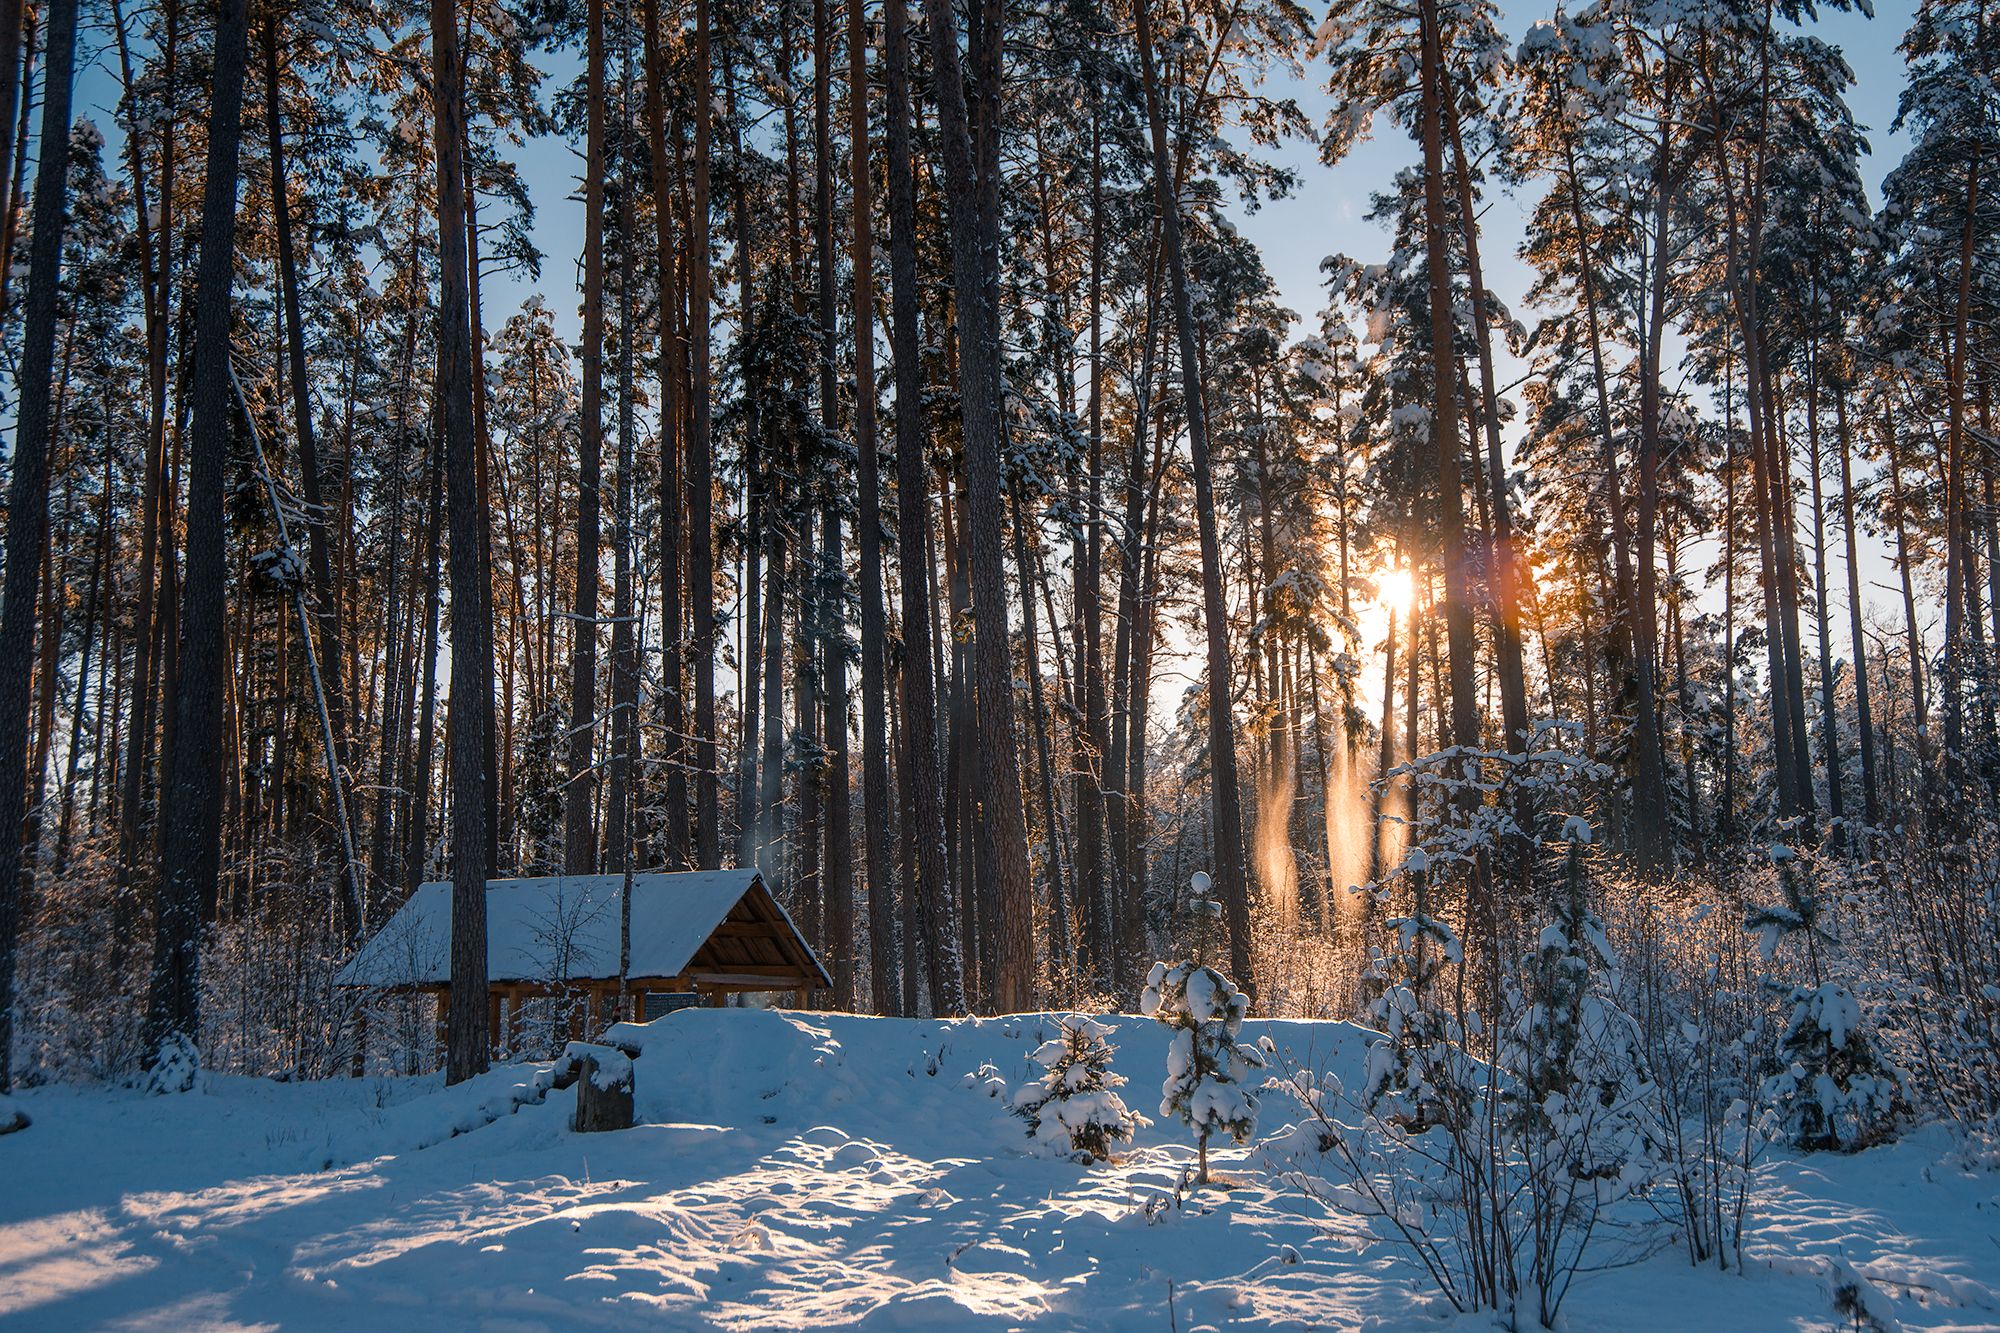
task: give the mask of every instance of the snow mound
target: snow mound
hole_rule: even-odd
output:
[[[687,1010],[605,1034],[635,1065],[637,1128],[587,1136],[568,1130],[569,1097],[552,1093],[554,1063],[508,1066],[449,1090],[429,1078],[288,1084],[206,1075],[188,1095],[153,1098],[128,1089],[35,1088],[16,1099],[36,1119],[35,1133],[0,1138],[0,1326],[558,1328],[591,1325],[697,1330],[864,1328],[1101,1331],[1214,1328],[1393,1330],[1437,1327],[1437,1311],[1396,1247],[1332,1236],[1285,1186],[1258,1141],[1210,1146],[1230,1190],[1187,1190],[1194,1149],[1179,1123],[1139,1128],[1115,1161],[1088,1169],[1037,1154],[1006,1099],[967,1094],[960,1080],[987,1068],[1012,1088],[1048,1071],[1032,1057],[1060,1032],[1054,1014],[937,1022],[743,1010]],[[1838,1292],[1910,1330],[2000,1324],[1986,1220],[2000,1204],[1996,1177],[1933,1168],[1950,1144],[1920,1133],[1882,1150],[1780,1165],[1742,1277],[1692,1269],[1674,1253],[1588,1277],[1564,1311],[1570,1328],[1646,1329],[1646,1310],[1713,1333],[1835,1325]],[[1368,1033],[1347,1024],[1250,1021],[1240,1034],[1274,1059],[1357,1083]],[[1148,1017],[1104,1017],[1118,1073],[1146,1084],[1165,1073],[1169,1032]],[[1282,1136],[1299,1111],[1282,1091],[1264,1092],[1264,1133]]]

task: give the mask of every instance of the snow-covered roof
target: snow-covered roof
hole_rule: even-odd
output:
[[[711,979],[743,989],[758,975],[772,975],[771,989],[790,989],[785,978],[805,975],[821,986],[831,982],[755,869],[634,874],[632,881],[629,977]],[[619,976],[622,873],[492,880],[487,885],[488,976],[491,982],[546,983],[559,980],[611,980]],[[383,987],[438,986],[448,983],[452,885],[424,883],[338,974],[338,985]],[[726,935],[717,935],[726,920],[733,923]]]

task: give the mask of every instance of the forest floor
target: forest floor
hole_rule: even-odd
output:
[[[534,1087],[535,1066],[511,1066],[449,1091],[430,1078],[290,1084],[211,1075],[189,1096],[53,1086],[21,1095],[33,1128],[0,1138],[0,1328],[557,1328],[571,1326],[1108,1330],[1492,1328],[1490,1315],[1453,1321],[1401,1250],[1308,1206],[1254,1144],[1214,1154],[1231,1187],[1173,1197],[1193,1151],[1178,1123],[1153,1124],[1118,1163],[1091,1168],[1032,1156],[998,1086],[1021,1080],[1050,1017],[935,1022],[739,1010],[691,1010],[660,1020],[637,1064],[639,1128],[594,1136],[570,1132],[571,1093],[505,1110]],[[1835,1309],[1835,1273],[1862,1275],[1881,1328],[2000,1330],[2000,1175],[1955,1167],[1951,1137],[1934,1127],[1858,1156],[1773,1160],[1760,1180],[1743,1274],[1692,1268],[1635,1202],[1563,1309],[1567,1329],[1735,1333],[1857,1327]],[[1246,1039],[1269,1035],[1298,1062],[1355,1076],[1368,1034],[1350,1025],[1275,1021],[1246,1024]],[[1156,1023],[1110,1019],[1130,1106],[1151,1115],[1167,1041]],[[1260,1131],[1279,1131],[1298,1109],[1278,1094],[1267,1096]]]

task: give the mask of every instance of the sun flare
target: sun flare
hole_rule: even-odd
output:
[[[1379,576],[1377,598],[1378,603],[1400,617],[1407,612],[1413,597],[1413,586],[1411,576],[1407,569],[1398,568],[1389,570]]]

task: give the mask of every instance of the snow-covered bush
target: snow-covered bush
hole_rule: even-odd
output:
[[[1061,1020],[1058,1034],[1044,1043],[1029,1057],[1046,1072],[1015,1090],[1013,1112],[1027,1122],[1027,1135],[1039,1150],[1070,1156],[1085,1164],[1109,1159],[1117,1145],[1129,1143],[1135,1130],[1148,1122],[1128,1109],[1115,1090],[1128,1081],[1110,1068],[1115,1049],[1108,1041],[1109,1027],[1082,1016]]]
[[[1237,1041],[1248,1006],[1248,999],[1225,975],[1207,965],[1186,961],[1171,966],[1157,961],[1150,970],[1141,1000],[1141,1012],[1174,1029],[1159,1114],[1177,1117],[1197,1134],[1199,1157],[1198,1183],[1209,1183],[1208,1147],[1211,1136],[1219,1130],[1241,1144],[1254,1132],[1259,1103],[1251,1080],[1265,1062],[1261,1052]]]
[[[1646,1197],[1678,1234],[1692,1262],[1740,1266],[1749,1206],[1764,1158],[1777,1133],[1777,1121],[1764,1097],[1763,1071],[1768,1063],[1768,995],[1757,983],[1757,953],[1725,914],[1715,910],[1716,884],[1697,880],[1667,885],[1636,883],[1616,885],[1615,927],[1624,945],[1623,1000],[1639,1028],[1638,1061],[1652,1093],[1637,1104],[1650,1175]]]
[[[1372,1114],[1419,1129],[1435,1118],[1432,1103],[1440,1090],[1426,1068],[1429,1053],[1449,1050],[1462,1031],[1454,1016],[1435,1000],[1445,970],[1463,965],[1463,952],[1458,936],[1445,921],[1426,916],[1411,916],[1385,922],[1396,944],[1389,951],[1374,950],[1362,978],[1365,1017],[1384,1035],[1368,1046],[1362,1094]]]
[[[1763,959],[1771,961],[1785,940],[1801,941],[1810,981],[1786,986],[1773,979],[1768,984],[1782,989],[1788,1017],[1771,1057],[1763,1093],[1776,1110],[1785,1139],[1801,1150],[1855,1150],[1889,1137],[1902,1102],[1903,1075],[1876,1048],[1864,1011],[1850,988],[1828,977],[1837,940],[1825,923],[1828,908],[1815,876],[1806,872],[1791,847],[1772,845],[1768,854],[1784,901],[1749,912],[1745,927],[1760,936]]]
[[[1550,919],[1524,954],[1507,953],[1512,935],[1471,896],[1492,889],[1489,866],[1463,843],[1441,855],[1413,846],[1394,872],[1391,890],[1407,886],[1414,912],[1386,921],[1392,941],[1373,956],[1365,984],[1369,1017],[1382,1031],[1368,1049],[1362,1085],[1352,1090],[1292,1066],[1284,1078],[1307,1117],[1268,1145],[1299,1189],[1331,1212],[1360,1219],[1408,1249],[1453,1308],[1531,1315],[1552,1327],[1576,1275],[1588,1267],[1604,1208],[1648,1182],[1644,1108],[1654,1091],[1639,1061],[1640,1029],[1621,1000],[1621,977],[1607,931],[1591,907],[1584,851],[1591,832],[1584,820],[1555,812],[1566,846],[1560,859],[1515,852],[1537,879],[1555,881]],[[1454,925],[1427,909],[1434,902],[1463,907],[1477,933],[1468,945]],[[1488,827],[1511,836],[1505,817]],[[1458,781],[1440,768],[1440,783]]]
[[[1547,1120],[1546,1129],[1582,1135],[1580,1169],[1592,1174],[1620,1171],[1637,1150],[1634,1110],[1649,1091],[1638,1049],[1640,1035],[1637,1023],[1620,1003],[1621,975],[1604,924],[1588,904],[1583,849],[1587,836],[1572,837],[1564,858],[1565,892],[1559,896],[1554,918],[1540,932],[1534,954],[1524,961],[1514,1004],[1514,1026],[1502,1051],[1523,1090],[1522,1114]]]
[[[1976,1154],[1980,1134],[2000,1131],[2000,817],[1967,811],[1965,828],[1951,835],[1920,822],[1880,863],[1836,864],[1843,881],[1832,901],[1847,948],[1830,978],[1847,984],[1860,1004],[1876,1048],[1906,1076],[1905,1098],[1916,1113],[1947,1121],[1969,1136],[1966,1146]]]
[[[200,1070],[200,1056],[194,1042],[182,1032],[172,1032],[162,1040],[156,1060],[146,1073],[142,1085],[145,1091],[156,1094],[172,1094],[190,1091],[194,1086]]]
[[[959,1085],[963,1090],[979,1092],[990,1099],[999,1100],[1006,1096],[1006,1082],[998,1068],[989,1062],[982,1062],[976,1070],[967,1071],[959,1080]]]
[[[1813,987],[1794,987],[1789,995],[1789,1019],[1776,1047],[1779,1066],[1766,1082],[1766,1094],[1777,1109],[1786,1139],[1800,1149],[1854,1151],[1889,1137],[1901,1100],[1902,1076],[1876,1051],[1859,1004],[1849,988],[1833,981]]]

